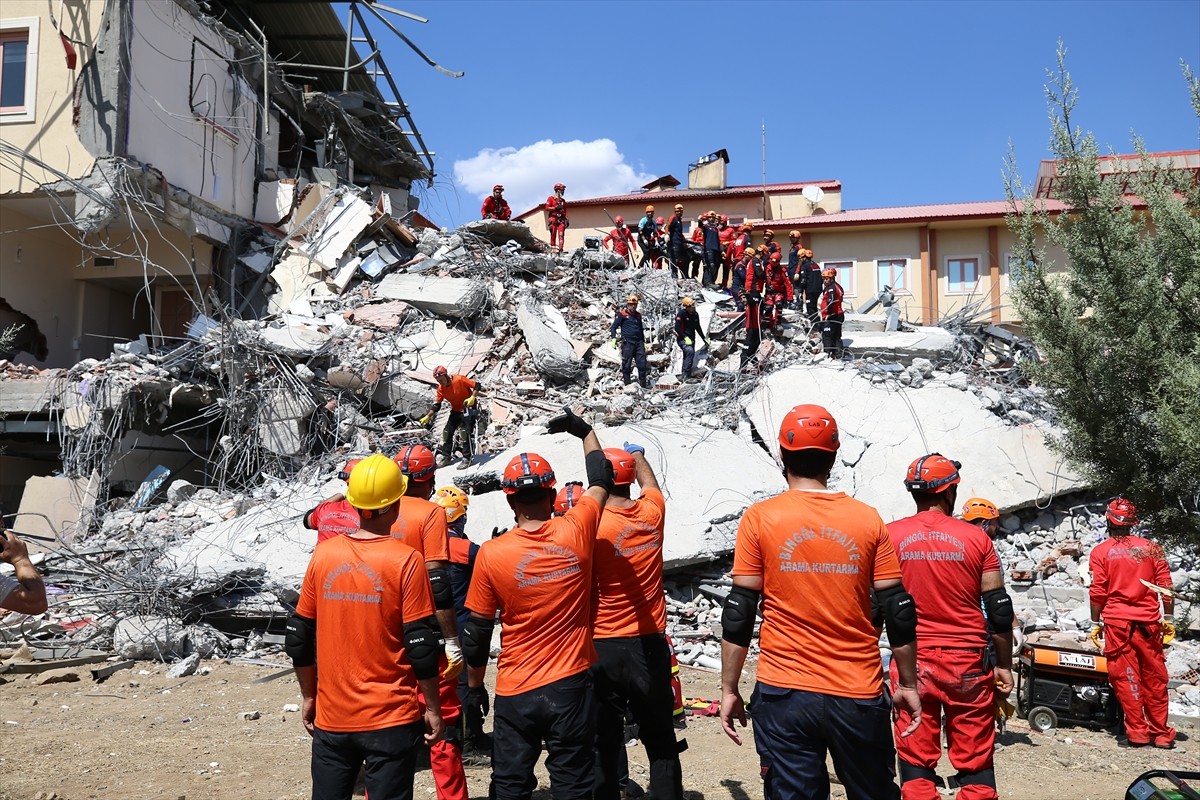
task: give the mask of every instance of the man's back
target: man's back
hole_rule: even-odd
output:
[[[662,576],[663,527],[665,516],[665,500],[659,489],[647,489],[632,506],[625,508],[606,507],[602,515],[595,548],[594,569],[596,592],[594,638],[632,637],[664,632],[666,616]]]
[[[1088,561],[1094,578],[1091,593],[1093,602],[1102,603],[1102,613],[1105,620],[1157,621],[1161,615],[1157,594],[1143,584],[1142,580],[1161,586],[1171,586],[1170,574],[1160,546],[1142,537],[1127,535],[1111,537],[1094,547]]]
[[[987,640],[987,633],[980,601],[982,576],[986,572],[1001,571],[992,541],[979,527],[950,517],[935,508],[888,524],[889,534],[900,563],[905,588],[914,596],[918,612],[918,647],[985,647]]]
[[[498,665],[497,695],[516,695],[586,670],[596,659],[590,635],[593,547],[601,511],[599,502],[586,495],[566,515],[546,521],[536,532],[515,528],[483,544],[478,552],[466,606],[474,613],[487,619],[500,609],[503,645]]]
[[[444,510],[436,504],[423,498],[407,496],[400,499],[399,514],[391,529],[392,536],[402,541],[421,555],[424,561],[450,561],[447,528]]]
[[[763,576],[763,596],[758,679],[770,685],[853,698],[874,698],[882,692],[882,672],[876,635],[870,617],[870,590],[875,581],[900,578],[899,567],[884,525],[875,509],[840,492],[791,490],[751,506],[744,514],[737,535],[733,575]]]

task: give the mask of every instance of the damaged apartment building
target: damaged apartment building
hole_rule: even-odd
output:
[[[115,343],[136,353],[170,346],[198,319],[248,319],[267,312],[275,286],[267,279],[288,235],[313,209],[351,196],[396,219],[413,219],[419,202],[413,191],[433,181],[433,160],[380,53],[379,36],[407,41],[396,25],[419,18],[366,2],[344,4],[226,0],[6,0],[0,6],[0,47],[3,51],[0,108],[0,330],[16,327],[19,332],[0,357],[60,369],[113,355]],[[58,461],[53,423],[11,385],[2,413],[6,446],[3,497],[9,503],[29,475],[48,471],[24,460]],[[155,463],[177,467],[193,457],[172,438],[152,457],[124,461],[139,481]],[[171,414],[187,414],[213,400],[200,391],[192,397],[164,384],[162,391],[175,393]],[[153,437],[142,437],[139,448],[154,447]]]

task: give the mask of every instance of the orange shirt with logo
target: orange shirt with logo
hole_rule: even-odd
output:
[[[307,515],[305,521],[305,526],[318,532],[317,539],[318,543],[335,536],[354,533],[361,529],[361,520],[358,510],[344,500],[322,502]]]
[[[317,621],[317,674],[316,727],[333,732],[372,731],[414,722],[420,717],[417,697],[420,687],[404,651],[403,624],[431,617],[434,612],[428,576],[420,554],[391,536],[360,539],[349,536],[336,536],[318,544],[308,566],[296,608],[297,614]]]
[[[432,502],[422,498],[406,496],[401,498],[398,516],[391,528],[392,535],[420,553],[426,562],[437,561],[449,562],[448,532],[444,509]]]
[[[436,395],[436,402],[449,401],[452,411],[461,412],[465,410],[464,403],[471,395],[477,384],[474,380],[460,375],[452,375],[448,386],[438,385]]]
[[[633,637],[665,632],[666,610],[663,588],[663,556],[665,509],[665,498],[658,489],[647,489],[630,508],[604,507],[597,536],[594,557],[595,603],[594,638]]]
[[[775,686],[859,699],[875,698],[882,692],[882,672],[878,641],[870,617],[870,591],[875,581],[900,579],[900,567],[885,525],[875,509],[840,492],[790,491],[750,506],[743,516],[736,537],[733,575],[763,578],[758,680]]]
[[[496,694],[510,697],[586,671],[596,659],[591,630],[593,549],[601,512],[600,504],[592,497],[585,496],[563,516],[546,521],[536,532],[515,528],[482,544],[478,552],[465,606],[480,617],[491,618],[500,610],[502,646],[498,664]]]

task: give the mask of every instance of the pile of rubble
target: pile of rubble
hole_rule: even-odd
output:
[[[39,557],[55,594],[52,612],[40,620],[2,619],[0,636],[31,638],[46,645],[158,654],[262,654],[294,599],[316,537],[300,525],[303,513],[344,485],[334,477],[348,457],[433,439],[417,422],[432,402],[435,365],[477,379],[483,388],[475,458],[468,468],[440,475],[472,493],[467,532],[478,542],[512,519],[499,487],[499,470],[517,450],[537,451],[554,463],[561,482],[583,476],[577,444],[544,434],[544,422],[566,403],[582,405],[605,444],[642,443],[668,498],[666,561],[673,626],[682,661],[708,667],[717,656],[719,605],[728,584],[719,561],[731,552],[738,519],[749,504],[783,489],[771,443],[783,415],[798,402],[818,402],[835,409],[844,435],[833,484],[878,507],[888,520],[910,512],[899,476],[911,458],[931,450],[964,454],[968,493],[986,495],[1006,511],[1024,509],[1084,487],[1044,446],[1054,422],[1039,390],[1017,381],[1000,348],[978,345],[982,323],[949,328],[891,324],[883,315],[848,314],[845,360],[828,360],[803,314],[792,309],[758,352],[759,370],[739,371],[740,316],[730,297],[661,271],[631,269],[613,253],[584,249],[553,255],[520,224],[486,219],[452,231],[413,230],[392,216],[385,200],[311,183],[288,220],[241,252],[248,320],[199,305],[187,337],[162,348],[145,339],[115,345],[113,357],[43,374],[9,366],[0,373],[0,413],[49,419],[61,439],[62,477],[30,479],[67,484],[72,491],[39,501],[27,486],[16,528],[53,539]],[[608,326],[629,293],[640,294],[653,387],[624,386]],[[672,322],[682,296],[692,296],[709,339],[692,378],[682,377]],[[197,489],[179,478],[183,468],[154,467],[132,477],[129,466],[142,441],[166,442],[203,465]],[[1041,568],[1046,557],[1030,534],[1013,566]]]

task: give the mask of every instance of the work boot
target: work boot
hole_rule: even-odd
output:
[[[470,456],[464,456],[460,462],[457,467],[457,469],[462,470],[467,468],[471,466],[471,461],[472,461]]]

